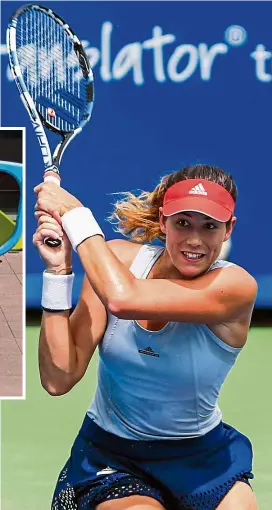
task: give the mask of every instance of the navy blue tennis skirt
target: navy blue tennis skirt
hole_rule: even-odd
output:
[[[72,448],[70,457],[59,477],[53,499],[51,510],[86,510],[94,509],[102,502],[134,495],[149,496],[157,500],[168,510],[214,510],[237,481],[241,481],[249,484],[249,479],[253,478],[252,469],[252,448],[249,439],[230,426],[222,422],[204,436],[192,439],[172,440],[138,441],[121,438],[105,431],[96,425],[87,415]]]

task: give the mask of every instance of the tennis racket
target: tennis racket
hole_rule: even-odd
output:
[[[7,31],[7,44],[10,66],[12,74],[19,91],[21,99],[28,112],[41,149],[45,169],[44,176],[44,181],[54,181],[60,185],[59,167],[64,150],[90,119],[93,105],[94,95],[93,74],[86,54],[80,41],[66,22],[50,9],[39,5],[26,5],[16,11],[9,24]],[[52,152],[48,140],[49,130],[57,134],[57,141]],[[45,242],[48,246],[55,247],[61,245],[61,239],[46,238]]]

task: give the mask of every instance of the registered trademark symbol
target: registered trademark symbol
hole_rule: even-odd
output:
[[[230,25],[225,31],[225,40],[232,46],[240,46],[244,44],[246,42],[247,38],[247,33],[243,26],[236,25]]]

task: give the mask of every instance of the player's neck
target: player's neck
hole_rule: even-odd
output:
[[[151,270],[148,276],[148,279],[181,279],[182,277],[180,273],[177,269],[172,263],[168,253],[166,249],[162,252],[162,254],[157,260]]]

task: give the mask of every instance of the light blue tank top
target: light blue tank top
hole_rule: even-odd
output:
[[[206,325],[180,322],[170,322],[160,331],[149,331],[140,326],[137,321],[120,319],[108,313],[108,322],[106,331],[99,347],[98,385],[94,399],[87,413],[92,420],[103,429],[118,436],[130,439],[146,440],[163,439],[176,439],[201,436],[214,428],[221,420],[222,414],[217,404],[220,388],[241,349],[231,347],[218,338]],[[146,278],[164,248],[157,246],[146,245],[141,247],[130,269],[136,278]],[[232,265],[227,261],[217,260],[209,270]]]

